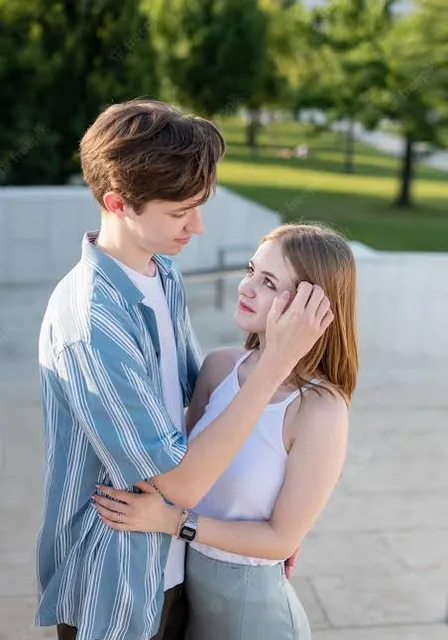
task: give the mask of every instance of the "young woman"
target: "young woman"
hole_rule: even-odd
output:
[[[155,486],[139,482],[140,495],[100,488],[122,504],[101,497],[95,498],[100,516],[111,528],[138,531],[158,531],[177,536],[184,525],[193,538],[187,556],[186,590],[189,607],[187,640],[306,640],[311,637],[307,618],[293,589],[285,576],[284,560],[292,555],[323,509],[339,478],[345,457],[348,427],[348,410],[356,382],[358,365],[358,348],[356,322],[356,273],[353,255],[347,243],[334,231],[318,225],[283,225],[265,236],[248,266],[246,275],[238,287],[238,305],[234,318],[239,327],[248,333],[245,348],[226,348],[210,353],[204,361],[187,418],[190,439],[194,439],[227,406],[243,384],[264,349],[267,315],[275,297],[287,290],[292,297],[302,280],[320,286],[329,298],[334,319],[323,335],[278,389],[242,449],[224,473],[192,512],[187,513],[165,502]]]

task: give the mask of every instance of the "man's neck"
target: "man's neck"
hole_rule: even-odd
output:
[[[96,245],[100,250],[119,261],[124,265],[137,272],[147,276],[154,276],[156,271],[156,266],[153,260],[153,256],[142,250],[134,246],[130,247],[123,239],[112,239],[105,229],[102,228],[97,238]]]

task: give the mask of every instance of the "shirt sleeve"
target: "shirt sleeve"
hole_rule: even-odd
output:
[[[187,303],[186,289],[184,279],[180,271],[173,265],[173,273],[176,279],[179,289],[182,312],[182,329],[185,341],[186,353],[186,378],[184,386],[184,407],[187,407],[190,403],[203,360],[202,353],[197,338],[193,329]]]
[[[115,488],[127,488],[141,480],[165,473],[180,463],[187,450],[186,436],[172,423],[160,396],[155,391],[153,382],[140,359],[132,357],[131,350],[126,351],[111,339],[105,339],[100,347],[82,341],[66,346],[59,355],[58,364],[59,378],[70,406],[97,455],[106,469]]]

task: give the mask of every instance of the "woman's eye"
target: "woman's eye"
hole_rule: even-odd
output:
[[[276,288],[274,284],[267,278],[265,278],[264,282],[268,288],[273,289],[271,290],[276,290]]]
[[[253,269],[249,264],[246,268],[246,272],[247,274],[251,274],[253,273]]]

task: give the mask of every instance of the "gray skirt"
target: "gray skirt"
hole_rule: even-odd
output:
[[[189,547],[187,555],[186,574],[185,584],[189,610],[186,640],[267,640],[311,640],[311,634],[309,624],[304,610],[292,586],[286,578],[283,563],[273,566],[256,566],[233,564],[212,559]]]

